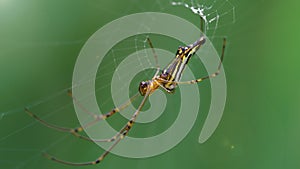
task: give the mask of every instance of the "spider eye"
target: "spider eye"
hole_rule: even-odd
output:
[[[148,86],[148,82],[142,81],[141,83],[140,81],[139,90],[140,94],[143,96],[146,94]]]
[[[141,87],[143,88],[147,87],[147,83],[144,81],[143,80],[140,84]]]

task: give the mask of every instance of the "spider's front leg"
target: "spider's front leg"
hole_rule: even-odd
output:
[[[46,121],[42,119],[32,112],[27,108],[25,108],[25,112],[39,122],[45,126],[49,128],[50,128],[54,129],[58,131],[65,132],[69,133],[81,139],[82,139],[95,142],[110,142],[115,140],[115,137],[113,137],[109,139],[92,139],[86,136],[79,134],[84,130],[82,129],[87,128],[95,124],[100,121],[112,116],[113,115],[121,111],[130,105],[133,100],[137,98],[139,95],[138,93],[133,96],[126,102],[120,106],[118,107],[113,108],[112,110],[106,113],[101,115],[97,115],[90,112],[85,109],[76,98],[73,97],[71,92],[69,91],[68,90],[69,97],[70,95],[73,99],[75,104],[77,104],[79,108],[83,110],[85,112],[90,115],[95,119],[81,126],[74,128],[63,127],[61,126],[55,125]]]

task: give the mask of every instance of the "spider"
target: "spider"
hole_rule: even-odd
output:
[[[38,121],[42,124],[48,127],[56,130],[70,133],[79,138],[91,141],[100,142],[113,142],[113,144],[102,154],[94,161],[76,163],[63,160],[59,159],[54,156],[44,153],[45,157],[56,162],[69,165],[78,166],[92,165],[100,163],[119,142],[126,136],[127,136],[130,130],[133,126],[140,112],[143,107],[149,96],[159,88],[161,88],[168,93],[173,93],[175,90],[178,84],[194,84],[210,78],[216,77],[220,73],[220,69],[223,61],[226,43],[226,38],[223,39],[222,51],[219,64],[216,72],[206,76],[197,79],[184,82],[180,81],[182,74],[187,64],[190,59],[206,41],[206,37],[200,34],[200,38],[193,43],[187,46],[180,46],[177,51],[173,60],[165,68],[161,70],[158,63],[158,58],[151,41],[148,37],[147,41],[152,50],[155,59],[156,65],[156,72],[153,77],[149,80],[140,82],[138,89],[139,93],[133,96],[126,102],[122,105],[118,107],[113,108],[111,111],[101,115],[97,115],[91,114],[94,118],[94,120],[82,126],[75,128],[67,128],[54,125],[43,120],[26,108],[25,107],[25,111],[32,117]],[[116,134],[112,138],[108,139],[95,140],[88,137],[80,134],[81,131],[85,128],[92,125],[101,120],[104,120],[109,117],[121,111],[127,107],[139,94],[143,97],[143,98],[137,109],[133,114],[130,119],[124,127]],[[73,99],[75,104],[77,104],[81,109],[85,110],[83,106],[72,96],[72,93],[69,89],[68,93]],[[201,23],[201,28],[203,27]]]

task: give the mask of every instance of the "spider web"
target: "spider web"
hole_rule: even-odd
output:
[[[218,35],[217,32],[221,29],[227,26],[235,23],[236,21],[235,7],[232,2],[228,0],[220,1],[215,0],[211,1],[205,0],[200,1],[194,0],[188,1],[182,0],[184,1],[172,1],[171,4],[175,6],[182,6],[186,8],[191,10],[194,14],[199,15],[204,21],[204,30],[203,30],[208,37],[212,40],[216,37],[220,36],[224,37],[226,35]]]
[[[42,125],[32,118],[25,114],[24,107],[26,107],[43,119],[51,123],[72,128],[79,125],[73,106],[72,99],[67,95],[67,91],[73,87],[70,81],[69,83],[63,83],[61,88],[53,93],[21,106],[20,105],[0,112],[0,125],[1,129],[0,144],[0,164],[1,168],[13,168],[17,169],[28,168],[39,168],[43,166],[51,168],[56,165],[41,156],[41,152],[49,152],[63,159],[74,161],[88,161],[95,158],[101,154],[102,150],[93,144],[73,137],[72,135],[55,131]],[[126,2],[125,8],[114,10],[107,10],[111,7],[116,4],[98,5],[99,9],[117,17],[137,12],[156,11],[174,14],[189,20],[199,26],[199,16],[203,18],[205,22],[205,34],[212,40],[219,37],[224,37],[229,26],[236,21],[235,8],[232,2],[219,0],[209,1],[198,1],[194,0],[188,1],[174,1],[164,2],[157,0],[153,3],[149,4],[143,4],[137,0],[133,0]],[[130,53],[136,52],[140,65],[131,65],[129,62],[128,66],[147,67],[155,67],[150,60],[154,58],[152,53],[142,49],[150,48],[145,38],[150,37],[155,47],[163,48],[170,51],[175,52],[177,48],[181,43],[173,39],[156,35],[137,35],[122,41],[109,51],[101,64],[97,74],[96,83],[96,94],[101,107],[102,112],[108,112],[113,106],[112,98],[110,95],[110,86],[111,78],[121,61]],[[142,72],[132,83],[137,83],[141,80],[150,79],[153,75],[155,69],[150,69]],[[108,121],[113,125],[116,130],[126,123],[126,119],[121,116],[115,116],[114,120]],[[147,136],[147,131],[154,135],[158,133],[151,133],[152,128],[146,125],[141,125],[137,131],[139,137]],[[174,119],[164,120],[164,124],[157,132],[161,132],[171,124]],[[132,85],[130,92],[132,95],[137,92],[137,86]],[[120,82],[126,80],[130,76],[121,76],[117,75]],[[127,88],[118,88],[114,93],[122,93]],[[92,79],[82,79],[81,85]],[[68,166],[59,165],[59,168],[72,168]],[[199,70],[195,68],[197,71],[206,73],[204,69]],[[133,103],[136,107],[140,100]],[[201,61],[194,61],[197,66]],[[167,45],[161,42],[170,41]],[[146,104],[146,109],[151,106]],[[106,163],[100,165],[108,165],[109,162]],[[146,60],[147,65],[146,66],[144,60]],[[87,121],[91,119],[87,117]],[[4,105],[7,102],[3,101]],[[86,100],[79,100],[83,102]],[[80,41],[75,43],[81,43]],[[13,103],[7,103],[13,105]]]

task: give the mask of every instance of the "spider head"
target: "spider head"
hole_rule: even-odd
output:
[[[148,88],[149,82],[150,81],[142,81],[141,83],[140,81],[139,90],[140,93],[143,97],[146,93]]]

